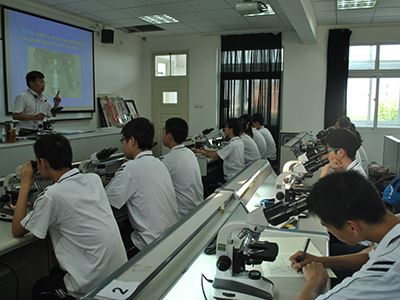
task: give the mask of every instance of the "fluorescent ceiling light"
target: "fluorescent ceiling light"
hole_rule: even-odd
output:
[[[376,0],[337,0],[337,10],[344,10],[357,9],[374,8],[376,4]]]
[[[164,14],[160,15],[142,16],[138,18],[152,24],[161,24],[174,23],[179,22],[178,20],[168,15]]]

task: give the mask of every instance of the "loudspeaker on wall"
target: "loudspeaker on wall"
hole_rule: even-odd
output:
[[[101,42],[104,43],[108,43],[113,44],[114,40],[114,31],[110,29],[102,29],[101,32]]]

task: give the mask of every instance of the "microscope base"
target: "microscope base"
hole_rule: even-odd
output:
[[[233,276],[217,275],[214,280],[213,285],[213,297],[216,299],[229,299],[252,300],[256,300],[265,299],[269,300],[273,298],[273,283],[269,280],[263,277],[260,279],[249,279],[247,271],[245,273]]]

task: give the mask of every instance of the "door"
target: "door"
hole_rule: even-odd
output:
[[[155,129],[155,140],[157,144],[153,149],[154,154],[157,156],[165,154],[168,150],[168,149],[162,145],[162,137],[164,125],[166,120],[172,117],[180,117],[184,119],[188,122],[188,86],[187,61],[187,53],[170,53],[168,54],[159,54],[153,55],[154,68],[153,68],[152,91],[152,119]]]

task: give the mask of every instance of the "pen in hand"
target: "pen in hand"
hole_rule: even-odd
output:
[[[303,253],[297,260],[299,262],[301,262],[305,260],[307,252],[308,247],[310,243],[310,238],[307,238],[306,242],[305,243]],[[301,269],[299,269],[298,272],[301,272]]]

